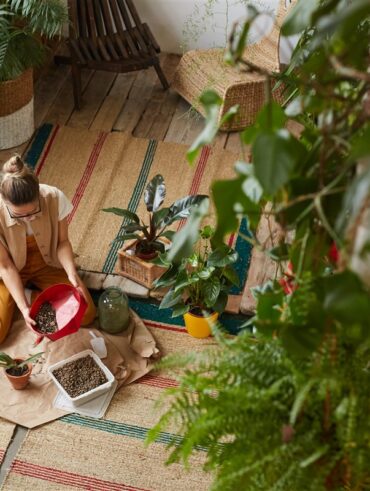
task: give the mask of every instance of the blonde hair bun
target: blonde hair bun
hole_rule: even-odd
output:
[[[23,173],[23,171],[27,169],[26,168],[24,163],[19,155],[15,155],[9,159],[3,166],[3,172],[6,174],[18,174],[20,178],[21,177]]]

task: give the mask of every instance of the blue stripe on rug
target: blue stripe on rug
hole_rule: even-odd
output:
[[[27,164],[33,169],[35,169],[41,155],[43,151],[53,129],[54,125],[49,123],[45,123],[37,130],[30,147],[24,159]]]
[[[234,266],[239,278],[239,285],[235,286],[231,289],[230,294],[237,295],[242,293],[246,281],[250,263],[251,257],[251,252],[252,248],[251,244],[244,239],[238,234],[236,242],[235,249],[238,253],[239,257],[238,260]],[[243,218],[240,225],[239,232],[246,236],[251,237],[251,235],[248,226],[248,222],[246,218]]]

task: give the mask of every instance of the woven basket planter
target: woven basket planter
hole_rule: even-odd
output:
[[[118,252],[118,273],[123,276],[128,278],[133,281],[142,285],[149,289],[153,288],[153,282],[158,278],[166,271],[165,268],[158,266],[148,261],[146,261],[129,252],[133,251],[136,241],[132,241],[121,248]],[[163,240],[164,243],[169,244],[168,240]]]
[[[31,68],[24,72],[16,79],[3,82],[0,82],[0,150],[14,147],[19,145],[30,139],[34,131],[33,98],[33,72]]]

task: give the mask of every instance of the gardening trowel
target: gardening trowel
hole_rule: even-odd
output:
[[[106,357],[107,355],[107,350],[104,338],[100,337],[98,337],[91,331],[89,332],[93,339],[90,342],[94,352],[98,355],[101,359]]]

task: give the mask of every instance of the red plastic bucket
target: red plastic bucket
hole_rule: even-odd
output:
[[[76,288],[67,284],[56,284],[41,292],[37,297],[31,306],[30,311],[30,317],[34,319],[43,303],[48,302],[52,305],[56,312],[57,327],[57,331],[50,333],[43,333],[38,330],[36,326],[32,327],[33,330],[39,337],[36,343],[37,345],[45,336],[54,341],[79,330],[82,319],[87,308],[87,302]]]

